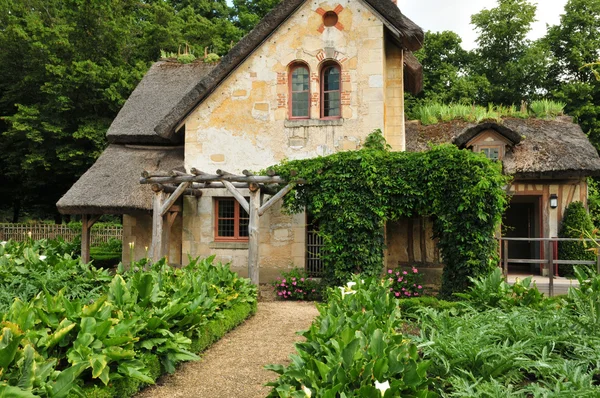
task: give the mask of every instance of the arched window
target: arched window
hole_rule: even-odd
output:
[[[310,102],[310,75],[308,67],[303,64],[296,64],[291,67],[290,72],[290,118],[309,118]]]
[[[339,65],[329,63],[324,66],[321,71],[321,118],[339,118],[341,115],[341,71]]]

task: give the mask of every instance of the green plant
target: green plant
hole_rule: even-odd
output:
[[[344,287],[331,290],[327,304],[319,308],[320,315],[308,331],[302,333],[307,341],[296,345],[297,354],[291,356],[290,366],[272,365],[265,367],[281,375],[277,381],[267,384],[273,387],[269,397],[303,397],[315,394],[320,397],[386,397],[405,396],[434,397],[438,395],[428,390],[431,382],[427,375],[430,362],[420,360],[418,347],[396,332],[395,328],[400,315],[394,298],[389,293],[389,284],[377,278],[364,279],[359,275]]]
[[[279,299],[296,300],[309,300],[307,301],[319,300],[321,295],[321,288],[319,283],[313,278],[309,277],[303,269],[295,268],[288,272],[284,272],[271,283]]]
[[[476,308],[484,309],[488,307],[494,307],[509,308],[517,306],[523,306],[537,308],[547,303],[543,295],[532,282],[532,278],[528,277],[521,280],[517,278],[514,284],[510,284],[506,282],[500,269],[496,268],[493,272],[488,275],[477,278],[472,278],[472,286],[464,293],[455,293],[456,296],[467,301]]]
[[[398,268],[394,270],[388,270],[387,276],[390,283],[391,284],[390,291],[396,298],[415,297],[422,296],[424,293],[424,289],[421,283],[422,275],[419,274],[417,268],[413,266],[409,269]]]
[[[565,210],[559,234],[559,238],[573,238],[577,239],[590,236],[594,230],[594,227],[589,214],[581,202],[572,202]],[[590,250],[590,246],[587,242],[569,241],[559,242],[558,249],[558,258],[562,260],[587,260],[591,261],[595,260],[596,256],[594,252]],[[574,276],[573,264],[559,264],[559,274],[565,276]]]
[[[563,111],[566,105],[566,104],[562,102],[558,102],[545,99],[541,99],[543,100],[531,101],[530,107],[536,117],[543,118],[553,118],[557,116],[563,115]]]
[[[217,63],[220,61],[220,57],[218,54],[212,53],[208,53],[204,59],[204,63],[213,64],[213,63]]]
[[[380,275],[383,267],[384,222],[417,215],[431,216],[434,223],[434,234],[445,262],[441,293],[446,296],[467,288],[470,282],[468,277],[486,274],[492,270],[497,256],[497,243],[493,237],[507,202],[504,187],[509,179],[500,172],[501,165],[477,154],[448,145],[442,145],[423,153],[395,152],[365,148],[357,151],[344,151],[325,157],[285,162],[272,169],[289,182],[301,178],[306,182],[296,186],[294,195],[285,196],[285,207],[292,212],[310,211],[320,226],[319,233],[324,243],[320,253],[324,266],[324,281],[330,285],[339,285],[356,273],[372,276]]]

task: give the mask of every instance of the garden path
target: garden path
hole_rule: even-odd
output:
[[[287,364],[289,355],[294,352],[294,343],[303,339],[295,332],[307,329],[318,314],[315,303],[274,301],[276,302],[259,302],[256,315],[229,333],[203,353],[201,361],[184,363],[175,374],[162,377],[155,386],[149,387],[136,396],[136,398],[156,398],[160,397],[179,398],[264,398],[271,390],[263,384],[276,379],[277,374],[262,368],[268,364]]]

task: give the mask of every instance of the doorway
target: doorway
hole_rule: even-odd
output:
[[[502,236],[513,238],[541,238],[541,196],[516,195],[512,197],[509,207],[503,216],[502,231]],[[541,259],[541,249],[540,242],[524,241],[510,241],[508,245],[508,258],[513,259]],[[509,263],[508,268],[509,273],[520,274],[539,274],[539,265],[531,263]]]

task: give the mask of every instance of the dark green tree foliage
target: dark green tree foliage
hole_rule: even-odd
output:
[[[407,93],[405,102],[409,115],[414,107],[427,102],[450,103],[461,103],[470,104],[486,97],[489,87],[489,83],[485,77],[471,72],[470,68],[474,61],[474,54],[465,50],[461,47],[462,39],[455,33],[450,31],[436,32],[427,31],[425,34],[424,47],[415,53],[423,67],[424,91],[415,97]]]
[[[133,0],[0,0],[0,154],[0,207],[14,207],[13,221],[17,221],[20,206],[28,208],[35,206],[44,214],[55,213],[55,204],[81,174],[87,170],[106,146],[105,134],[110,124],[151,63],[159,58],[160,50],[176,52],[188,42],[196,56],[202,56],[206,47],[212,52],[224,54],[245,32],[236,26],[226,0],[147,1]]]
[[[561,17],[561,23],[548,29],[547,35],[544,39],[554,56],[550,69],[548,88],[554,98],[566,103],[565,112],[574,117],[588,135],[596,147],[600,147],[600,83],[589,68],[581,68],[586,64],[596,61],[600,58],[600,0],[569,0],[565,7],[565,12]]]
[[[236,25],[246,32],[250,31],[274,6],[278,4],[282,0],[233,0],[234,10],[236,17]]]
[[[582,238],[587,236],[592,233],[594,227],[590,217],[587,211],[581,202],[577,201],[572,203],[566,208],[559,233],[559,238]],[[595,260],[596,256],[584,243],[572,241],[570,242],[560,242],[558,251],[559,259],[564,260]],[[574,276],[573,265],[569,264],[559,264],[559,274],[562,276]]]
[[[507,202],[503,187],[508,181],[501,173],[500,166],[484,157],[446,144],[422,153],[393,152],[369,149],[337,153],[331,156],[287,162],[273,168],[286,179],[304,178],[307,183],[296,186],[295,195],[286,195],[286,207],[293,212],[310,211],[319,223],[324,243],[321,253],[325,266],[325,278],[329,284],[338,284],[347,282],[353,273],[360,272],[369,275],[380,275],[383,264],[384,228],[386,221],[419,215],[432,217],[434,221],[434,232],[445,263],[441,292],[446,297],[469,286],[468,278],[489,273],[495,265],[497,244],[493,236]],[[297,171],[297,177],[292,177],[293,171]]]
[[[490,84],[489,90],[486,96],[480,99],[482,104],[492,103],[505,105],[520,104],[522,100],[535,99],[538,92],[542,87],[545,76],[549,54],[543,45],[526,39],[526,35],[531,29],[531,25],[535,20],[536,6],[526,0],[498,0],[498,6],[489,10],[485,9],[471,17],[471,22],[479,32],[477,40],[478,47],[475,51],[473,70],[476,75],[485,76]]]

